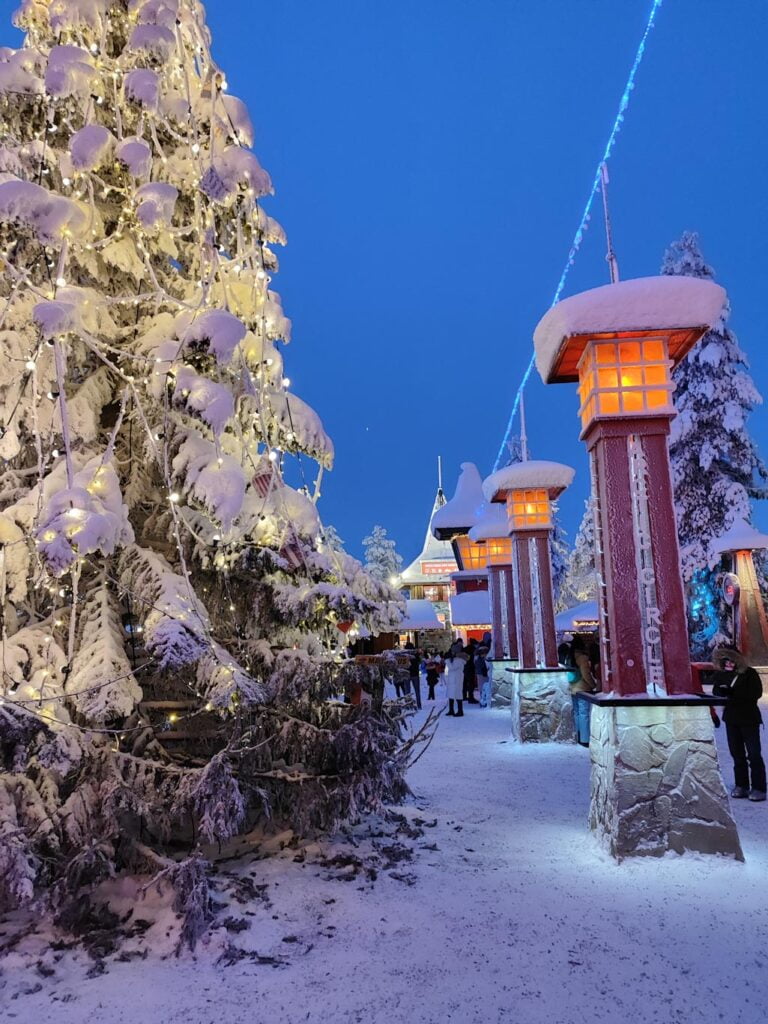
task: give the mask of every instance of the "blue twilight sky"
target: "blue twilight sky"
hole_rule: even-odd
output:
[[[256,153],[275,181],[276,195],[265,204],[289,233],[275,285],[295,326],[285,365],[298,393],[318,410],[337,447],[336,469],[325,478],[320,513],[336,526],[352,554],[375,522],[386,527],[407,562],[418,553],[436,485],[436,455],[443,455],[447,492],[452,493],[460,461],[476,461],[483,475],[490,471],[531,346],[532,331],[551,300],[650,7],[650,0],[208,0],[215,57],[227,73],[231,91],[247,101],[257,129]],[[757,385],[768,399],[768,306],[764,299],[768,143],[765,135],[767,3],[761,0],[664,0],[611,164],[611,198],[615,240],[623,278],[656,273],[666,244],[686,228],[700,231],[704,254],[731,295],[733,327],[751,359]],[[560,502],[564,524],[572,541],[589,488],[586,458],[578,438],[575,386],[544,387],[536,376],[526,394],[532,455],[575,465],[576,481]],[[607,281],[601,219],[597,212],[564,294]],[[764,455],[768,457],[768,411],[760,408],[749,423]],[[768,510],[757,509],[757,523],[768,526]]]

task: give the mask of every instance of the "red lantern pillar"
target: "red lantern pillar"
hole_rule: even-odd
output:
[[[517,657],[517,645],[516,604],[514,590],[512,565],[488,564],[489,589],[492,619],[492,655],[495,660]]]
[[[509,531],[512,538],[512,569],[515,603],[517,643],[517,659],[521,669],[558,668],[550,553],[550,535],[552,527],[551,501],[569,485],[575,472],[570,468],[557,463],[540,461],[526,461],[511,465],[493,474],[484,483],[485,494],[492,501],[506,503]]]
[[[534,334],[538,369],[546,383],[578,380],[583,441],[589,449],[595,514],[603,692],[595,697],[577,696],[591,701],[591,790],[590,824],[617,858],[693,850],[744,858],[719,770],[710,714],[700,696],[693,693],[667,438],[673,415],[671,369],[720,316],[726,292],[709,280],[672,276],[616,283],[571,297],[549,310]]]
[[[491,613],[492,639],[491,655],[494,660],[515,659],[517,655],[516,605],[512,565],[512,542],[508,534],[507,518],[504,510],[498,506],[484,502],[478,510],[476,524],[469,530],[469,539],[484,549],[484,558],[488,573],[488,584]]]

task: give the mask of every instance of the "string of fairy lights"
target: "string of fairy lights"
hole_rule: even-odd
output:
[[[257,399],[252,425],[265,446],[263,453],[244,437],[239,415],[232,418],[242,454],[254,474],[264,476],[260,459],[266,454],[270,469],[257,520],[264,520],[267,506],[283,522],[281,547],[294,531],[280,474],[286,449],[301,456],[302,447],[320,461],[313,502],[318,498],[323,466],[321,450],[297,433],[280,358],[268,356],[268,344],[278,344],[281,335],[271,333],[267,317],[269,273],[275,261],[266,243],[267,222],[248,174],[230,210],[230,241],[219,243],[214,199],[202,189],[208,159],[212,165],[222,121],[229,123],[229,141],[241,149],[246,142],[222,97],[227,81],[211,59],[206,34],[193,18],[174,28],[178,53],[191,52],[196,75],[210,93],[209,132],[203,130],[197,117],[189,68],[185,60],[166,70],[187,100],[189,135],[182,135],[159,110],[140,109],[136,119],[136,138],[149,134],[163,167],[169,160],[157,132],[188,147],[197,164],[193,188],[194,216],[186,226],[166,228],[169,238],[198,237],[196,264],[199,273],[197,301],[189,301],[172,259],[167,269],[173,291],[161,285],[152,262],[152,242],[137,215],[136,183],[118,158],[111,166],[113,180],[91,168],[60,175],[60,192],[91,212],[83,252],[102,254],[125,236],[133,240],[137,257],[151,287],[133,294],[104,296],[104,308],[136,306],[134,343],[137,339],[140,308],[153,305],[156,313],[170,305],[191,315],[180,335],[174,357],[161,360],[143,352],[111,345],[79,324],[76,338],[123,386],[117,423],[86,490],[99,491],[98,476],[112,455],[129,400],[141,426],[151,456],[162,475],[181,577],[187,592],[189,615],[196,620],[195,632],[223,673],[245,672],[215,640],[191,580],[182,537],[186,532],[199,544],[206,543],[185,514],[181,495],[175,487],[169,449],[174,419],[175,370],[186,349],[187,338],[201,312],[218,306],[210,300],[218,290],[227,309],[233,283],[248,280],[261,296],[258,335],[261,358],[255,371],[241,349],[236,366],[216,368],[220,375],[235,383],[245,381],[246,391]],[[34,535],[42,509],[44,480],[51,463],[64,459],[68,488],[74,486],[75,462],[68,423],[66,352],[59,336],[43,337],[43,332],[26,358],[15,400],[0,435],[13,425],[29,385],[37,458],[38,502],[30,527]],[[17,264],[18,241],[0,255],[12,286],[0,316],[1,329],[19,291],[49,303],[68,285],[67,266],[82,236],[66,226],[61,229],[58,261],[45,242],[26,268]],[[92,41],[76,27],[64,41],[89,50],[102,87],[87,99],[82,123],[88,124],[94,107],[114,109],[118,141],[124,136],[120,105],[127,72],[107,55],[107,35],[112,29],[127,37],[129,16],[114,10],[105,14],[100,41]],[[55,178],[57,151],[52,142],[64,131],[71,137],[78,127],[68,106],[37,95],[42,124],[28,140],[13,139],[10,125],[3,125],[4,133],[25,159],[40,157],[33,179],[41,186]],[[19,683],[5,669],[7,625],[2,617],[3,677],[11,683],[0,703],[15,705],[42,719],[88,732],[125,735],[125,729],[91,729],[45,714],[42,705],[96,692],[154,665],[153,657],[124,673],[87,688],[46,694],[44,683],[35,699],[13,698]],[[37,567],[28,580],[54,596],[49,622],[52,629],[65,627],[57,599],[71,596],[63,682],[73,667],[80,572],[91,560],[86,554],[76,557],[70,568],[71,583],[50,577],[34,545]],[[38,419],[43,393],[38,385],[39,361],[47,346],[53,349],[56,384],[44,394],[59,409],[62,446],[43,451]],[[150,386],[156,375],[165,376],[160,429],[145,408],[139,384]],[[188,626],[186,614],[174,615],[168,606],[160,609],[123,579],[110,577],[111,583],[140,606]],[[111,234],[99,239],[97,198],[119,204],[120,211]],[[44,52],[48,42],[28,24],[25,45]],[[26,536],[2,547],[2,602],[6,591],[6,557],[15,543],[27,544]],[[37,285],[33,273],[42,258],[50,289]],[[287,426],[273,405],[273,389],[284,403]],[[219,435],[213,432],[218,467],[224,464]],[[137,375],[117,364],[124,358],[144,370]],[[54,433],[54,414],[42,417],[49,432]],[[214,528],[213,545],[223,544],[220,529]],[[226,568],[226,559],[219,549],[215,564]],[[236,608],[225,578],[230,613]],[[341,555],[327,546],[330,559],[337,563]],[[53,675],[50,659],[41,677]],[[212,709],[209,703],[184,718]],[[44,618],[33,624],[36,631],[46,626]],[[305,493],[310,489],[300,461]],[[46,646],[50,653],[55,643],[52,633]],[[34,98],[28,93],[19,93],[27,102]],[[72,520],[81,518],[73,505]],[[301,546],[297,549],[308,571]]]
[[[597,166],[586,202],[551,303],[551,307],[557,304],[561,297],[571,268],[573,266],[591,219],[592,208],[601,185],[602,169],[608,163],[624,121],[634,87],[637,73],[644,56],[649,35],[655,25],[657,14],[664,0],[653,0],[645,27],[632,64],[607,141]],[[524,390],[529,380],[535,365],[535,356],[532,353],[515,395],[507,426],[493,466],[493,473],[498,469],[507,455],[508,445],[513,432],[514,421],[519,409]]]

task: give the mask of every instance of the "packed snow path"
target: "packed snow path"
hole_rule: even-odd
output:
[[[202,949],[192,958],[111,962],[107,974],[85,979],[83,972],[43,979],[39,992],[10,999],[15,984],[10,971],[0,997],[11,1020],[76,1024],[93,1019],[105,1024],[263,1024],[352,1024],[496,1024],[587,1024],[593,1022],[758,1024],[768,1016],[768,918],[765,911],[768,876],[768,805],[734,802],[747,863],[691,856],[616,864],[600,850],[585,826],[589,785],[588,752],[578,746],[516,746],[508,741],[509,714],[471,707],[463,719],[442,719],[436,740],[411,774],[416,800],[405,815],[426,824],[413,861],[402,871],[382,872],[373,884],[345,883],[294,859],[259,861],[248,866],[255,882],[268,882],[273,905],[250,903],[251,929],[234,937],[263,958],[215,965],[215,949]],[[721,729],[718,738],[729,784],[729,763]]]

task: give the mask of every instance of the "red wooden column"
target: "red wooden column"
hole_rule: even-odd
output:
[[[515,659],[517,655],[517,637],[515,603],[512,569],[510,565],[489,565],[489,591],[492,621],[492,630],[493,658],[497,660],[505,658]]]
[[[491,613],[492,647],[491,654],[494,660],[501,660],[504,656],[504,642],[502,612],[502,582],[500,578],[501,572],[501,567],[488,567],[489,600]]]
[[[517,660],[521,669],[558,668],[549,537],[553,527],[552,501],[571,483],[574,473],[572,468],[553,462],[538,460],[524,460],[497,471],[484,481],[483,488],[488,502],[505,504],[507,531],[512,543],[512,584],[509,589],[510,605],[514,604],[517,650],[510,652]]]
[[[510,659],[516,659],[518,651],[517,616],[514,584],[512,566],[503,566],[501,578],[502,589],[502,611],[503,619],[506,625],[508,639],[507,644],[507,654]]]
[[[603,549],[601,558],[605,585],[598,588],[601,621],[606,621],[610,644],[601,649],[609,659],[608,672],[603,671],[603,679],[610,679],[610,688],[621,694],[646,693],[646,687],[643,657],[641,616],[639,607],[632,504],[630,492],[630,475],[628,440],[631,430],[623,420],[599,420],[593,422],[583,438],[591,454],[592,488]]]
[[[601,617],[606,620],[610,642],[608,649],[610,689],[621,696],[653,691],[670,694],[691,692],[690,661],[684,596],[680,574],[678,542],[667,447],[670,416],[662,415],[654,417],[595,420],[582,435],[592,455],[593,487],[602,544],[602,567],[606,586],[600,588]]]
[[[516,594],[517,659],[521,668],[536,668],[535,626],[533,612],[533,598],[529,544],[529,537],[526,532],[512,533],[513,543],[513,577]]]
[[[554,601],[552,581],[549,538],[550,531],[538,531],[531,536],[535,544],[537,555],[537,569],[538,595],[541,618],[541,638],[543,647],[544,667],[557,668],[559,664],[558,660],[555,627]]]
[[[654,470],[648,474],[647,487],[648,513],[652,546],[657,616],[653,623],[646,602],[645,644],[650,682],[658,673],[658,661],[652,658],[652,651],[663,660],[663,684],[668,694],[690,693],[692,688],[685,598],[680,569],[680,556],[667,440],[671,418],[646,420],[637,432],[647,465]]]

